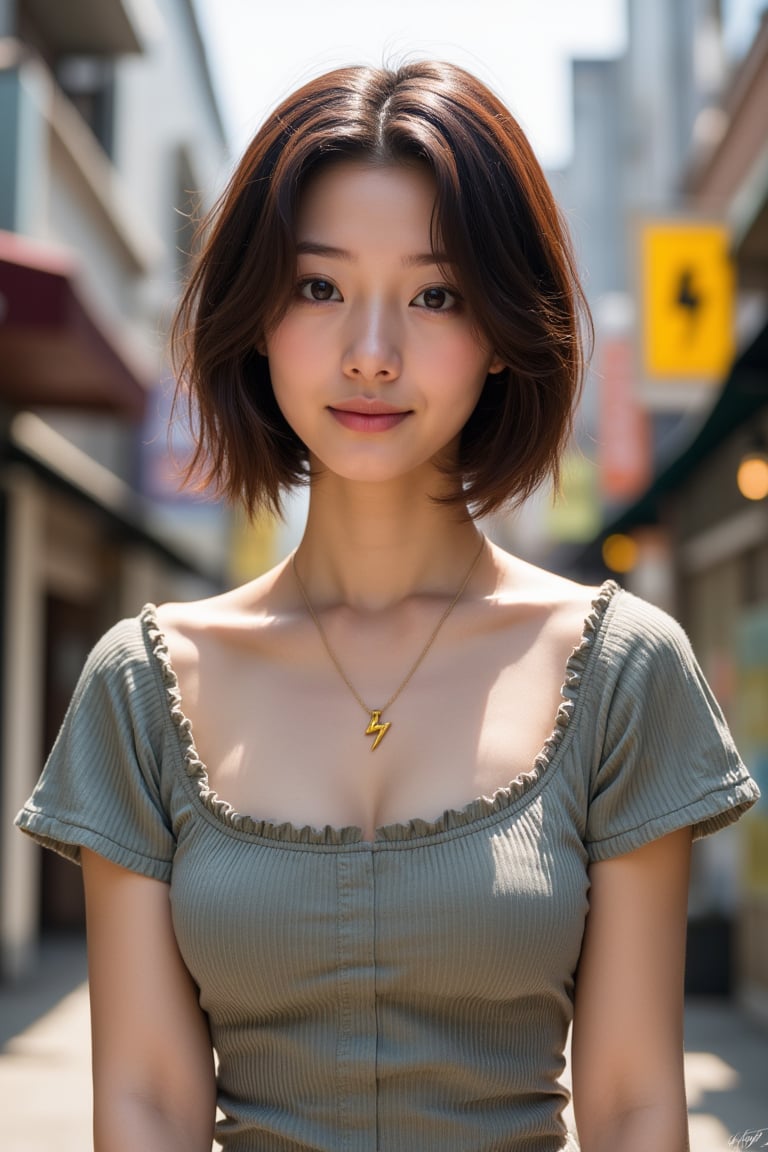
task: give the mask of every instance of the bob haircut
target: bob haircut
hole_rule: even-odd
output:
[[[184,475],[233,502],[240,499],[251,517],[264,507],[280,513],[282,493],[309,478],[308,452],[282,415],[274,397],[267,358],[259,350],[295,294],[296,256],[294,224],[303,185],[322,167],[346,158],[378,164],[425,163],[433,174],[437,189],[431,243],[447,260],[478,329],[507,367],[487,377],[477,405],[462,431],[457,459],[447,469],[457,482],[445,501],[480,515],[521,502],[550,476],[558,487],[560,458],[572,428],[572,414],[584,374],[583,335],[592,331],[567,232],[543,173],[521,128],[499,99],[471,74],[449,63],[415,62],[396,69],[352,67],[332,71],[308,83],[282,103],[258,131],[204,227],[207,235],[174,319],[172,343],[178,382],[176,404],[184,391],[197,445]]]

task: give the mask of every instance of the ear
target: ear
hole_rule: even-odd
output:
[[[497,374],[503,371],[507,366],[505,362],[498,356],[494,356],[488,368],[488,374]]]

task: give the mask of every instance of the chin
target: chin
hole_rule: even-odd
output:
[[[312,473],[320,480],[327,476],[343,482],[365,484],[394,484],[406,481],[415,491],[419,488],[426,488],[431,484],[434,488],[436,470],[430,461],[398,464],[390,461],[366,459],[356,462],[348,461],[323,461],[314,456],[311,461]]]

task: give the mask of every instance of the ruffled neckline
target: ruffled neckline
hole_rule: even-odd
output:
[[[479,796],[460,808],[448,808],[433,820],[418,817],[381,826],[375,830],[375,843],[422,840],[459,831],[506,810],[532,789],[554,761],[571,723],[591,651],[608,607],[620,586],[609,579],[600,588],[585,619],[580,639],[567,660],[559,705],[551,734],[534,760],[530,771],[521,774],[507,785],[500,786],[490,797]],[[364,844],[362,829],[356,825],[315,827],[311,825],[298,826],[289,821],[275,822],[239,812],[211,788],[207,768],[197,751],[191,722],[183,710],[181,691],[164,635],[158,623],[156,605],[149,603],[144,606],[139,617],[146,630],[153,654],[158,663],[171,719],[177,730],[185,771],[205,809],[221,824],[237,833],[299,846],[304,845],[344,846]]]

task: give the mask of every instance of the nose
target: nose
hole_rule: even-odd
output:
[[[402,356],[400,334],[397,322],[383,302],[371,302],[354,309],[350,315],[342,358],[342,370],[348,378],[368,382],[388,382],[397,379],[402,369]]]

